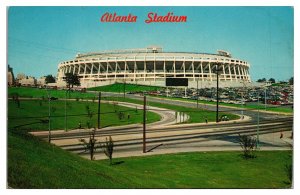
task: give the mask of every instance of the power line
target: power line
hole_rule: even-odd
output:
[[[27,58],[29,55],[29,54],[33,54],[34,56],[41,57],[45,57],[53,59],[62,60],[55,55],[51,56],[49,55],[37,54],[33,52],[27,52],[26,50],[20,51],[21,50],[17,50],[13,49],[16,51],[13,51],[14,52],[21,54],[26,55]],[[12,53],[13,52],[11,51],[7,54],[10,56],[12,56]],[[33,57],[32,55],[31,57]]]
[[[43,44],[36,42],[29,41],[15,38],[11,37],[8,37],[9,40],[16,41],[20,43],[32,45],[36,47],[45,48],[51,50],[61,50],[59,51],[63,50],[69,52],[76,53],[80,52],[83,53],[87,51],[72,50],[74,49],[59,47],[55,46],[51,46],[44,44]]]

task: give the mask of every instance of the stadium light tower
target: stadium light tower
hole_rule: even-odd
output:
[[[220,122],[219,121],[219,74],[220,74],[222,70],[223,69],[219,68],[219,62],[217,62],[216,67],[216,69],[214,73],[217,75],[217,94],[216,101],[217,99],[216,110],[216,123]]]

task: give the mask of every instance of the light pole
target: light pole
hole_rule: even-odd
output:
[[[123,87],[123,97],[125,100],[125,95],[126,87],[125,89],[126,82],[124,78]]]
[[[198,83],[199,79],[197,79],[197,110],[199,107],[199,100],[198,102],[199,98],[199,92]]]
[[[217,101],[216,108],[216,123],[220,122],[219,121],[219,76],[221,69],[219,69],[219,63],[217,63],[216,66],[215,74],[217,75],[217,93],[216,97],[217,95],[216,99]]]
[[[99,92],[98,97],[98,129],[102,128],[101,127],[100,122],[100,112],[101,98],[101,92]]]
[[[219,92],[218,94],[219,90],[219,74],[217,71],[217,106],[216,110],[217,108],[216,117],[216,122],[218,123],[219,122],[219,118],[218,114],[219,110]],[[217,67],[218,69],[218,66]]]
[[[144,96],[143,112],[143,153],[146,153],[146,96]]]
[[[257,109],[258,114],[257,112],[257,133],[256,146],[257,150],[259,147],[259,134],[260,122],[260,118],[259,114],[260,116],[259,110],[259,106]],[[259,103],[259,93],[258,95],[258,105]]]
[[[65,131],[67,131],[67,96],[68,90],[66,90],[65,97]]]
[[[242,91],[242,119],[244,119],[244,93]]]
[[[265,111],[266,109],[266,83],[264,89],[265,102]]]
[[[48,90],[47,89],[48,101],[48,119],[49,123],[48,130],[48,141],[50,144],[51,140],[51,107],[50,100],[51,102],[50,95],[50,94]]]
[[[242,85],[243,83],[243,88],[241,93],[242,103],[241,101],[242,105],[242,110],[241,111],[242,119],[244,119],[244,94],[246,90],[245,88],[245,84],[243,80]]]

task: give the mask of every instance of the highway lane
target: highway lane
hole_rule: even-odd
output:
[[[267,120],[263,122],[259,125],[259,132],[257,125],[251,123],[251,121],[247,122],[239,123],[190,125],[175,125],[162,129],[159,128],[147,129],[147,149],[152,151],[144,155],[142,152],[142,129],[138,127],[134,129],[117,129],[109,131],[101,130],[97,133],[96,139],[102,143],[107,136],[112,136],[115,143],[115,150],[114,154],[116,157],[133,156],[179,152],[196,151],[225,150],[241,150],[238,141],[238,134],[247,134],[256,137],[258,131],[259,135],[260,145],[261,149],[289,149],[289,145],[292,141],[290,138],[293,126],[292,123],[292,119],[287,117],[287,118],[275,121]],[[87,135],[78,135],[75,137],[62,137],[54,138],[52,142],[66,150],[77,153],[85,157],[89,156],[83,152],[83,146],[78,142],[79,138],[87,138]],[[101,159],[106,158],[99,149],[96,159]],[[281,132],[284,136],[283,139],[280,139]],[[152,150],[150,149],[155,147],[160,146]]]
[[[225,128],[232,127],[237,129],[240,128],[244,128],[249,126],[253,126],[258,127],[258,124],[253,124],[253,121],[249,120],[247,121],[238,121],[234,122],[228,121],[229,122],[211,123],[205,124],[201,123],[189,124],[181,124],[165,126],[152,126],[152,124],[147,125],[147,132],[156,132],[183,131],[196,129],[203,130],[208,129]],[[96,135],[102,136],[115,135],[125,135],[136,134],[141,133],[142,129],[142,124],[137,124],[135,125],[122,126],[112,127],[103,128],[96,131]],[[85,130],[81,130],[79,131],[75,130],[71,131],[59,133],[52,132],[52,140],[74,138],[78,137],[79,138],[86,137],[89,135],[89,131]],[[286,117],[284,118],[275,120],[262,120],[259,124],[259,126],[262,126],[270,124],[276,124],[279,122],[284,122],[292,126],[293,119],[290,117]],[[31,132],[41,138],[48,138],[48,133],[46,130],[45,133],[40,134],[40,132]]]

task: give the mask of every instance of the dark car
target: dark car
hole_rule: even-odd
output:
[[[51,97],[50,100],[57,100],[59,99],[55,97]]]

